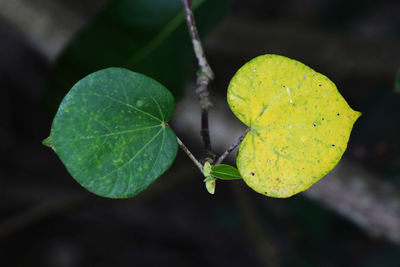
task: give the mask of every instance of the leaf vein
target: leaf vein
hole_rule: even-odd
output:
[[[137,151],[137,152],[130,160],[118,167],[106,174],[99,178],[100,179],[102,179],[108,176],[114,172],[126,166],[126,165],[131,163],[146,147],[155,140],[158,135],[162,132],[163,128],[161,128],[156,135],[149,140],[142,148]]]
[[[160,115],[163,121],[165,120],[164,115],[162,112],[162,111],[158,103],[155,99],[148,91],[145,87],[144,89],[145,89],[144,91],[146,92],[156,105],[160,113]]]
[[[163,122],[160,119],[147,112],[137,108],[129,104],[117,99],[107,95],[103,95],[97,94],[93,92],[91,93],[93,94],[80,94],[78,95],[83,95],[94,96],[107,98],[117,103],[122,104],[132,109],[142,113],[158,121]]]
[[[63,141],[75,141],[86,140],[94,138],[103,137],[107,137],[111,136],[120,135],[128,133],[150,129],[158,127],[161,127],[161,125],[155,125],[153,126],[145,127],[137,129],[133,129],[117,132],[105,134],[89,136],[79,138],[69,139],[63,139]]]

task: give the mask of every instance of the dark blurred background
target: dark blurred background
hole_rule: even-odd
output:
[[[196,66],[185,24],[179,18],[180,0],[0,0],[0,266],[213,266],[400,266],[400,94],[394,91],[395,76],[400,66],[400,2],[371,0],[302,1],[220,0],[196,1],[196,17],[207,55],[216,77],[210,88],[214,103],[211,115],[211,136],[215,150],[220,153],[243,132],[243,127],[228,109],[225,99],[227,84],[238,68],[253,57],[267,53],[276,53],[299,60],[329,77],[352,107],[364,114],[355,125],[348,148],[340,164],[327,176],[306,192],[288,199],[272,199],[255,193],[241,181],[218,182],[215,195],[207,194],[201,175],[193,164],[180,151],[172,168],[144,192],[131,199],[115,200],[101,198],[86,191],[76,183],[53,152],[40,143],[48,136],[54,112],[62,97],[75,82],[89,73],[108,66],[124,66],[153,77],[165,84],[176,96],[177,107],[171,126],[199,158],[203,154],[199,133],[200,115],[196,97],[193,92]]]

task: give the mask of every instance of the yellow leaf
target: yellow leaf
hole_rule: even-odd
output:
[[[216,183],[216,179],[214,178],[215,179],[206,180],[205,183],[207,191],[211,194],[214,194],[215,192]]]
[[[229,106],[237,117],[251,129],[239,147],[237,162],[238,169],[245,182],[256,191],[267,196],[282,198],[289,197],[308,188],[328,173],[338,162],[346,149],[350,133],[354,123],[362,113],[352,110],[338,91],[334,83],[322,74],[316,72],[300,62],[278,55],[263,55],[253,59],[240,68],[230,82],[227,95]]]

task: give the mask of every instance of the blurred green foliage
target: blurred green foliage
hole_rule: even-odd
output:
[[[74,38],[62,54],[53,70],[48,86],[46,101],[51,110],[55,111],[62,98],[75,83],[91,72],[108,67],[124,67],[151,77],[164,85],[176,96],[180,96],[185,82],[194,70],[194,57],[180,0],[112,0],[94,20]],[[200,36],[209,32],[221,19],[228,9],[229,0],[197,0],[192,3]]]
[[[395,90],[396,92],[400,92],[400,67],[399,69],[396,76],[395,81]]]

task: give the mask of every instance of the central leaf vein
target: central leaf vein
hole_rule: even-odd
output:
[[[94,138],[103,137],[107,137],[111,136],[120,135],[128,133],[150,129],[158,127],[161,127],[161,125],[155,125],[153,126],[145,127],[137,129],[133,129],[117,132],[113,132],[105,134],[89,136],[77,138],[71,139],[63,139],[63,141],[75,141],[86,140]]]

